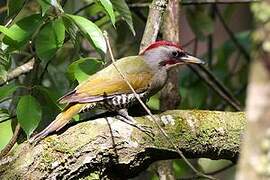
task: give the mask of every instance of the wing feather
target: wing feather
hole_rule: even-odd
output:
[[[77,102],[86,103],[100,101],[105,98],[109,98],[116,94],[129,93],[133,93],[129,87],[112,65],[99,72],[94,75],[90,76],[88,80],[87,80],[81,84],[73,91],[60,99],[60,103],[68,103]],[[152,71],[144,64],[135,64],[134,63],[135,67],[128,69],[125,68],[125,63],[130,59],[124,61],[120,64],[118,63],[120,69],[124,74],[129,82],[137,93],[145,91],[148,87],[153,77]]]

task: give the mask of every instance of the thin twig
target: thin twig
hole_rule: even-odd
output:
[[[259,2],[259,0],[188,0],[190,1],[186,0],[179,3],[183,6],[188,5],[200,5],[217,4],[239,4],[250,3]],[[131,3],[127,5],[131,8],[147,8],[152,4],[150,3]]]
[[[239,63],[241,62],[240,59],[242,54],[238,51],[235,58],[232,63],[231,67],[232,67],[229,71],[227,75],[226,74],[225,79],[230,80],[230,78],[231,78],[235,75],[241,72],[241,71],[245,66],[246,64],[242,66],[243,67],[239,69]]]
[[[235,4],[250,3],[258,2],[261,0],[186,0],[180,3],[183,5],[195,5],[210,4]]]
[[[209,172],[205,174],[209,175],[214,175],[224,171],[236,165],[237,164],[232,163],[228,165],[223,167],[222,168],[215,171]]]
[[[188,160],[184,155],[180,149],[175,145],[164,130],[160,125],[158,122],[159,121],[151,112],[145,104],[141,99],[132,86],[129,82],[125,75],[121,72],[117,66],[116,67],[115,61],[110,44],[109,39],[105,30],[104,35],[105,39],[107,44],[111,60],[112,60],[112,63],[115,68],[129,87],[138,101],[149,115],[148,117],[150,121],[154,122],[157,126],[160,131],[166,139],[170,144],[176,150],[180,156],[186,163],[196,174],[206,178],[212,179],[216,179],[212,177],[205,175],[196,169]]]
[[[229,104],[236,110],[239,111],[241,110],[240,103],[225,86],[212,74],[213,73],[203,66],[199,65],[196,66],[190,65],[187,66],[194,72],[210,86],[213,90]]]
[[[213,38],[214,38],[213,33],[212,33],[208,35],[208,59],[209,69],[212,70],[213,54],[213,41],[214,43]],[[215,22],[215,9],[214,11],[215,5],[211,5],[210,9],[210,13],[209,14],[213,22]]]
[[[0,121],[0,123],[2,123],[12,119],[16,117],[17,116],[13,116],[9,117]]]
[[[62,8],[64,8],[65,4],[66,6],[67,0],[63,0],[61,3]]]
[[[2,86],[8,82],[22,75],[23,74],[27,73],[33,69],[35,60],[33,57],[31,60],[30,60],[26,63],[14,69],[10,72],[8,73],[7,78],[5,81],[0,81],[0,86]]]
[[[8,154],[13,147],[16,142],[21,128],[20,129],[20,125],[21,124],[17,123],[15,130],[12,137],[8,143],[4,148],[4,149],[1,150],[0,155],[0,159],[1,159]]]
[[[195,38],[194,41],[193,54],[196,58],[197,55],[198,47],[198,38]]]
[[[245,84],[239,88],[235,93],[234,91],[234,96],[238,96],[242,93],[246,91],[247,85],[248,84]],[[217,105],[215,109],[218,110],[224,110],[225,106],[226,108],[226,103],[223,102],[221,103],[218,105]]]
[[[0,100],[0,104],[13,98],[11,97],[6,97]]]
[[[245,59],[249,62],[250,60],[250,56],[248,52],[246,50],[239,42],[230,28],[229,28],[221,14],[217,6],[214,6],[214,9],[217,15],[217,16],[222,24],[224,28],[230,37],[230,38],[233,42],[235,45],[243,55]]]
[[[49,59],[51,60],[48,60],[44,68],[44,69],[41,74],[39,78],[41,83],[41,81],[42,81],[47,70],[49,65],[52,61],[53,58]]]
[[[136,15],[137,15],[137,17],[143,21],[145,24],[147,21],[147,19],[141,11],[141,9],[139,8],[134,8],[132,12]]]
[[[161,25],[162,16],[166,9],[168,4],[168,0],[153,0],[151,4],[150,9],[148,15],[147,21],[145,27],[145,28],[142,39],[140,45],[140,53],[148,45],[156,40],[158,35],[160,25]]]
[[[195,36],[194,38],[186,42],[182,45],[182,48],[184,48],[188,46],[193,43],[193,40],[194,42],[197,38]]]
[[[190,69],[194,72],[202,79],[221,97],[236,110],[239,111],[241,110],[240,103],[233,95],[223,84],[223,83],[218,80],[212,72],[205,67],[201,65],[194,66],[192,65],[188,65]],[[217,6],[213,5],[213,8],[216,12],[216,7]],[[237,39],[235,39],[236,41],[238,43]],[[234,35],[232,36],[235,38]],[[195,48],[194,48],[195,50],[197,49]],[[217,11],[216,13],[218,14]],[[224,23],[226,24],[225,21]],[[242,47],[241,44],[240,46]]]
[[[228,169],[236,165],[233,163],[232,163],[224,167],[222,167],[222,168],[215,171],[209,172],[204,174],[211,175],[215,175]],[[194,175],[196,176],[184,177],[179,178],[176,180],[191,180],[203,178],[202,176]]]
[[[94,4],[95,3],[92,3],[88,4],[80,8],[73,13],[75,15],[76,15],[82,11],[88,8]]]
[[[7,27],[12,24],[13,20],[16,19],[16,18],[21,11],[23,10],[26,5],[28,1],[29,0],[25,0],[23,3],[22,7],[20,9],[17,13],[12,16],[14,17],[10,17],[10,20],[9,18],[5,24],[5,27]]]

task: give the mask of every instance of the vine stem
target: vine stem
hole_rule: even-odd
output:
[[[0,159],[1,159],[7,155],[13,147],[16,142],[21,128],[19,123],[17,121],[17,124],[14,132],[12,137],[8,143],[0,152]]]

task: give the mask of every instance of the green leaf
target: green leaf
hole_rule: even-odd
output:
[[[224,15],[222,15],[224,19],[227,23],[228,20],[229,22],[230,20],[234,15],[234,12],[238,9],[237,6],[235,6],[231,5],[233,6],[228,6],[224,7],[223,14]]]
[[[55,54],[58,49],[61,48],[64,42],[65,36],[65,27],[63,23],[62,19],[56,19],[58,20],[51,21],[46,24],[45,25],[39,32],[36,39],[35,44],[36,50],[38,57],[42,60],[48,60],[52,58]]]
[[[58,94],[51,88],[46,87],[42,86],[38,86],[40,85],[36,86],[35,85],[35,90],[36,88],[39,92],[37,93],[41,93],[45,95],[49,98],[50,98],[51,101],[57,105],[58,105],[57,101],[59,98]]]
[[[133,34],[134,35],[136,34],[134,29],[131,13],[127,4],[125,1],[126,0],[111,0],[112,3],[114,8],[115,8],[115,10],[119,12],[120,16],[122,16],[124,20],[125,20]]]
[[[173,160],[172,164],[175,175],[175,177],[180,179],[182,177],[186,175],[186,173],[190,172],[189,171],[189,167],[183,160],[177,159],[178,160]]]
[[[2,65],[3,66],[7,69],[10,65],[10,54],[5,52],[4,50],[0,48],[0,67]]]
[[[237,51],[237,47],[236,49],[235,46],[234,42],[230,39],[226,41],[220,47],[215,50],[215,54],[217,55],[218,62],[216,65],[216,70],[217,68],[219,72],[222,70],[226,71],[225,72],[225,74],[228,70],[228,64],[229,60],[234,53],[235,52]],[[236,35],[234,36],[241,45],[248,53],[251,49],[251,46],[250,31],[245,31],[234,34]],[[222,72],[223,73],[224,75],[224,72]]]
[[[155,95],[151,97],[150,98],[147,103],[148,107],[152,110],[159,110],[160,108],[160,102],[158,94]]]
[[[10,27],[9,29],[5,28],[2,26],[0,26],[0,31],[4,33],[7,36],[4,36],[3,42],[13,48],[19,48],[25,44],[31,37],[32,35],[42,22],[42,18],[39,14],[35,14],[26,17],[20,20],[15,24]]]
[[[51,7],[51,0],[38,0],[36,1],[40,4],[42,12],[42,16],[44,16],[49,8]]]
[[[18,13],[19,13],[23,6],[25,2],[24,0],[8,0],[7,4],[8,6],[8,17],[12,17]]]
[[[13,134],[12,128],[11,125],[11,121],[5,121],[7,122],[0,123],[0,130],[1,134],[0,143],[0,150],[4,148],[11,138]],[[1,113],[0,115],[1,117]]]
[[[200,40],[204,40],[206,36],[214,32],[214,23],[210,16],[209,15],[207,9],[199,6],[193,9],[190,8],[188,9],[187,18],[192,30]]]
[[[110,18],[110,21],[111,19],[113,25],[115,25],[115,15],[112,4],[110,0],[99,0],[102,5],[108,14]]]
[[[193,86],[188,89],[188,94],[187,92],[188,99],[192,108],[198,109],[202,107],[203,106],[205,101],[207,97],[207,93],[208,93],[206,88],[205,87],[202,83],[197,83],[197,84]],[[200,91],[197,90],[200,89]]]
[[[10,117],[9,113],[8,112],[6,109],[1,109],[0,107],[0,124],[3,120],[4,121]]]
[[[52,6],[57,9],[61,12],[64,12],[61,6],[58,2],[57,0],[37,0],[41,7],[42,11],[42,15],[43,17],[51,6]]]
[[[82,33],[95,48],[100,52],[100,51],[106,53],[107,48],[105,39],[100,29],[94,23],[83,17],[74,15],[66,14],[66,17],[71,20],[75,23]]]
[[[102,65],[102,61],[99,60],[94,58],[82,58],[78,60],[69,65],[68,70],[69,75],[73,78],[71,79],[75,79],[80,83],[85,80],[89,77],[89,75],[93,74],[98,71],[101,67]]]
[[[43,86],[35,86],[32,92],[33,92],[33,94],[39,102],[41,102],[43,103],[40,103],[42,112],[42,116],[41,119],[42,119],[38,126],[41,127],[47,126],[46,125],[47,123],[45,122],[49,122],[55,119],[55,118],[64,108],[64,106],[57,103],[57,99],[58,99],[60,95],[58,93],[55,89],[56,88],[47,88]]]
[[[6,69],[5,66],[4,66],[0,64],[0,82],[3,81],[5,82],[7,80],[7,76],[8,74]]]
[[[8,28],[4,26],[0,25],[0,32],[1,32],[7,36],[8,37],[12,39],[15,39],[16,35],[15,32],[12,31]]]
[[[14,84],[14,83],[10,83],[10,84],[5,85],[1,87],[0,88],[0,101],[1,101],[5,98],[11,95],[11,94],[19,87]]]
[[[228,160],[221,159],[219,160],[213,160],[206,158],[202,158],[198,159],[198,164],[203,171],[206,172],[211,172],[216,171],[231,164],[232,163]]]
[[[103,27],[105,29],[107,28],[102,26],[104,25],[111,26],[112,22],[111,24],[110,16],[109,15],[105,15],[104,17],[103,13],[104,15],[104,7],[99,3],[97,3],[92,5],[88,8],[87,8],[86,12],[88,17],[96,17],[93,19],[95,24],[99,27]],[[120,17],[118,12],[116,11],[114,11],[115,15],[116,16]],[[106,14],[108,14],[107,12]]]
[[[42,106],[49,106],[47,105],[51,106],[49,108],[60,109],[62,109],[62,106],[58,103],[57,102],[59,98],[60,95],[52,88],[48,88],[43,86],[35,86],[36,91],[37,89],[37,94],[41,96],[42,94],[45,98],[45,101],[43,101],[48,103],[45,105],[42,102]],[[48,109],[48,107],[46,108]]]
[[[25,132],[26,133],[28,138],[29,138],[32,133],[37,127],[41,119],[41,114],[42,114],[40,105],[38,101],[32,96],[30,95],[25,95],[27,96],[22,96],[20,99],[16,109],[18,122],[19,122],[22,128]]]
[[[10,56],[7,52],[6,54],[0,47],[0,82],[2,81],[6,81],[7,79],[7,78],[8,72],[7,74],[8,68],[9,68],[11,63],[10,60]]]
[[[74,46],[75,47],[79,47],[81,42],[79,41],[78,34],[79,29],[78,28],[75,23],[74,23],[67,18],[63,18],[64,25],[66,30],[70,37],[72,42],[73,42]]]

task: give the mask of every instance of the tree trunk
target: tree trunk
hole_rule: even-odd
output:
[[[241,152],[241,156],[239,170],[237,175],[237,179],[242,180],[248,179],[257,180],[270,178],[270,161],[269,157],[270,147],[270,123],[269,119],[270,115],[270,45],[270,17],[269,13],[270,5],[270,1],[262,1],[252,5],[252,9],[257,23],[257,30],[253,34],[253,39],[255,40],[256,48],[253,52],[253,58],[254,60],[251,66],[250,83],[249,81],[247,104],[247,115],[248,121],[247,130]]]

